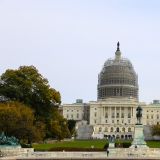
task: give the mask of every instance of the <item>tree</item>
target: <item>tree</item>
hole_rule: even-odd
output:
[[[31,107],[35,110],[35,113],[36,117],[48,117],[50,113],[50,110],[53,106],[57,106],[57,104],[60,104],[61,100],[60,93],[54,89],[49,86],[48,81],[48,80],[43,77],[34,66],[22,66],[18,68],[20,69],[15,70],[7,69],[6,72],[1,75],[0,82],[0,96],[2,96],[11,100],[15,101],[15,100],[23,103],[30,106]]]
[[[72,136],[74,135],[76,131],[75,130],[76,121],[74,120],[68,120],[68,128]]]
[[[70,132],[68,128],[67,120],[65,119],[61,116],[56,108],[55,107],[52,111],[52,116],[50,122],[49,120],[49,125],[46,126],[50,126],[49,127],[48,131],[50,132],[49,134],[53,135],[53,138],[58,138],[56,139],[61,140],[65,138],[70,138],[71,136]]]
[[[28,106],[33,109],[33,113],[28,115],[30,115],[30,124],[25,122],[27,117],[22,116],[18,128],[17,124],[12,123],[12,126],[8,126],[8,120],[5,128],[3,128],[7,133],[11,133],[10,127],[15,128],[17,129],[11,132],[17,136],[21,139],[23,134],[23,138],[28,140],[29,143],[34,140],[39,139],[45,135],[46,138],[53,137],[57,137],[58,139],[62,139],[65,137],[69,137],[70,133],[68,129],[66,120],[60,115],[57,108],[61,102],[61,98],[60,93],[53,88],[52,89],[48,83],[48,80],[43,77],[34,66],[22,66],[15,70],[9,69],[1,75],[0,80],[0,102],[11,101],[17,101],[22,103]],[[14,118],[18,119],[14,114],[17,113],[9,110],[13,114],[8,117],[13,120]],[[43,133],[41,136],[40,132],[36,132],[37,127]],[[24,124],[28,124],[29,125],[26,129]],[[45,134],[43,131],[45,127]],[[6,118],[7,116],[6,112],[5,114]],[[33,123],[34,121],[34,125],[30,125]],[[27,113],[27,109],[25,108],[25,109]],[[12,115],[14,117],[10,117]]]
[[[155,136],[155,135],[160,136],[160,124],[156,124],[158,125],[153,125],[152,128],[152,135]]]
[[[17,102],[9,102],[5,103],[0,103],[0,132],[5,132],[6,135],[10,136],[14,136],[18,138],[21,142],[32,143],[32,141],[43,140],[44,136],[45,136],[44,132],[45,126],[41,124],[41,126],[40,128],[36,121],[36,125],[34,119],[35,121],[33,110],[25,105],[21,103]],[[41,123],[40,121],[39,123]]]

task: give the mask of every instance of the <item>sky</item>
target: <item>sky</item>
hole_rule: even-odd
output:
[[[20,66],[27,65],[34,65],[44,77],[48,79],[50,86],[61,92],[62,103],[74,103],[76,99],[83,99],[84,103],[93,100],[97,100],[97,91],[98,75],[102,68],[105,61],[109,58],[113,58],[116,50],[116,43],[120,40],[120,48],[123,57],[130,59],[138,75],[139,89],[139,101],[150,103],[154,99],[160,99],[160,12],[160,0],[71,0],[0,0],[0,74],[4,73],[7,69],[16,69]]]

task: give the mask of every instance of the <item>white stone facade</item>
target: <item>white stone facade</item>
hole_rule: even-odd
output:
[[[117,45],[117,49],[115,53],[115,59],[109,59],[105,62],[103,67],[98,77],[98,81],[97,90],[98,92],[97,101],[91,101],[87,104],[82,102],[82,100],[78,101],[74,104],[66,104],[62,105],[64,118],[68,119],[72,119],[78,121],[87,121],[87,124],[91,127],[92,125],[93,129],[92,138],[102,138],[106,137],[106,138],[111,136],[115,138],[120,138],[124,139],[132,138],[134,134],[135,124],[137,123],[136,114],[136,110],[139,105],[143,109],[142,114],[141,123],[146,126],[151,126],[160,123],[160,100],[155,100],[153,104],[148,105],[139,102],[138,93],[139,89],[138,84],[138,76],[135,71],[133,66],[129,60],[121,57],[121,52],[119,47],[120,45],[118,41]],[[85,127],[80,131],[84,133]]]
[[[90,124],[94,126],[94,128],[93,137],[96,138],[96,137],[101,138],[106,137],[113,136],[116,138],[131,138],[133,137],[134,129],[134,124],[136,123],[136,119],[135,115],[137,103],[134,99],[125,99],[127,98],[121,99],[110,99],[112,98],[101,101],[94,102],[90,102]]]
[[[89,110],[88,116],[88,124],[93,127],[93,131],[92,138],[106,138],[110,136],[114,136],[115,138],[128,139],[133,138],[135,124],[137,123],[136,114],[136,109],[139,104],[143,109],[142,124],[148,126],[159,124],[160,124],[160,104],[151,104],[147,105],[144,103],[140,103],[135,100],[136,99],[118,98],[112,98],[114,99],[110,98],[109,99],[97,101],[90,101],[87,105],[83,103],[66,104],[62,105],[63,109],[63,117],[69,120],[72,119],[77,121],[78,122],[82,122],[87,120],[85,117],[85,108],[87,106]]]
[[[84,119],[84,106],[81,102],[80,104],[74,103],[76,104],[64,104],[63,107],[63,117],[69,120],[73,120],[80,121]]]
[[[155,104],[154,103],[144,106],[144,113],[143,111],[144,115],[143,117],[144,119],[144,125],[153,125],[160,124],[160,102],[159,104]]]

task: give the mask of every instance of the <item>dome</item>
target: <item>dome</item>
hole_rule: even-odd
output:
[[[123,97],[134,98],[138,100],[138,77],[131,62],[128,59],[124,58],[121,57],[121,53],[119,47],[119,41],[117,44],[117,50],[115,53],[115,58],[113,59],[109,59],[105,62],[103,67],[98,77],[98,99],[114,98],[119,97],[119,98]]]

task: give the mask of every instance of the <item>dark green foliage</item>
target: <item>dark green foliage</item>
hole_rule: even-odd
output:
[[[41,127],[38,127],[38,126],[34,124],[34,117],[33,110],[25,105],[18,102],[9,102],[5,103],[0,103],[0,132],[6,132],[4,133],[8,136],[14,136],[19,139],[23,144],[23,142],[27,143],[31,143],[37,140],[42,140],[44,137],[44,128],[42,124],[41,123]],[[39,121],[35,122],[38,123],[38,122]]]
[[[0,96],[3,96],[10,99],[11,100],[22,102],[32,107],[35,111],[35,115],[37,116],[41,116],[45,117],[49,116],[50,111],[51,107],[52,107],[61,102],[60,93],[58,92],[54,89],[49,86],[48,81],[48,80],[43,77],[34,66],[22,66],[17,70],[6,70],[6,72],[2,74],[0,84]]]
[[[131,142],[129,141],[124,141],[120,142],[116,142],[115,145],[116,148],[129,148],[131,146]]]
[[[131,145],[131,141],[116,141],[115,143],[115,147],[118,148],[129,148]],[[109,142],[107,142],[104,147],[104,149],[108,148],[109,146]]]
[[[68,120],[68,128],[72,136],[75,132],[75,128],[76,122],[75,120]]]
[[[47,126],[49,127],[48,130],[49,135],[53,135],[52,137],[57,139],[60,140],[64,139],[65,138],[69,138],[70,136],[70,134],[67,123],[67,120],[62,117],[59,113],[57,108],[53,108],[52,111],[52,113],[49,122]]]
[[[12,135],[17,135],[15,136],[24,142],[22,143],[30,143],[34,141],[44,140],[44,138],[56,138],[60,140],[66,137],[70,137],[70,133],[68,129],[67,121],[60,115],[58,111],[58,107],[61,102],[61,97],[59,92],[49,86],[48,80],[43,77],[34,66],[22,66],[15,70],[9,69],[1,75],[0,80],[0,97],[3,97],[3,104],[6,101],[14,101],[21,102],[21,109],[19,113],[19,117],[17,117],[17,112],[12,111],[12,110],[7,108],[7,106],[3,105],[2,110],[4,111],[8,109],[4,114],[5,114],[5,120],[3,115],[0,115],[0,130],[5,131],[5,133]],[[15,103],[14,105],[19,109],[19,103]],[[26,114],[26,113],[28,113],[28,119]]]
[[[155,135],[160,136],[160,124],[156,124],[158,125],[153,125],[152,128],[152,135],[155,136]]]
[[[101,151],[105,151],[105,149],[101,148],[79,148],[65,147],[58,147],[56,148],[52,148],[48,150],[51,151],[83,151],[87,152],[85,151],[89,152],[93,152],[98,151],[96,152]]]
[[[104,149],[107,149],[109,147],[109,143],[108,142],[104,145]]]

